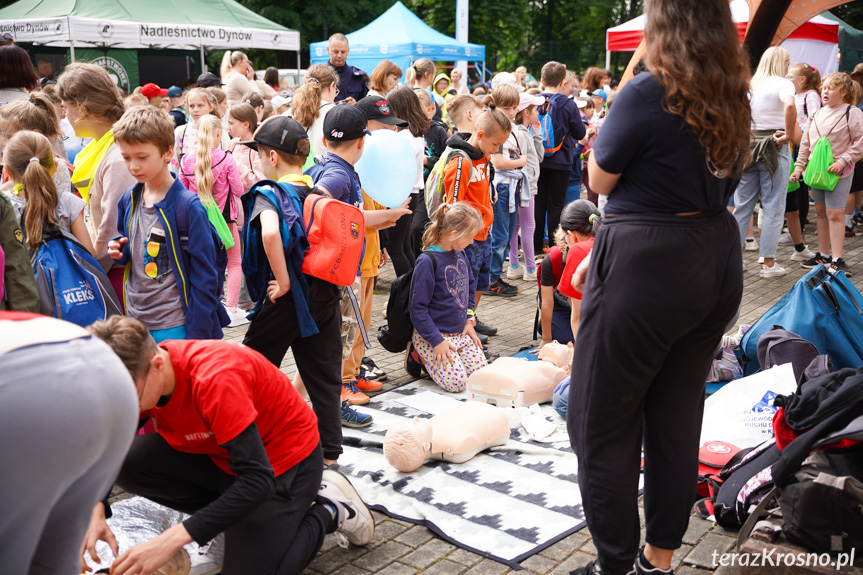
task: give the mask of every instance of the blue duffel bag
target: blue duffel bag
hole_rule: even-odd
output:
[[[757,320],[744,336],[741,345],[744,354],[745,370],[747,375],[754,373],[760,368],[757,358],[757,345],[760,337],[775,327],[780,327],[797,334],[815,345],[819,353],[828,355],[836,370],[848,367],[857,369],[863,365],[863,296],[842,272],[832,272],[820,264],[799,280],[788,294]]]

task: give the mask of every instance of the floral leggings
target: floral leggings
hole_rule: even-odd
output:
[[[468,335],[459,334],[442,334],[445,340],[449,342],[457,350],[452,354],[454,358],[441,361],[433,362],[434,348],[414,330],[412,340],[413,344],[421,359],[423,364],[435,383],[448,392],[460,392],[465,389],[468,376],[477,370],[488,365],[481,348],[478,348]]]

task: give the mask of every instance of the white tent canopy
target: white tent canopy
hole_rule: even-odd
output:
[[[816,16],[804,24],[793,33],[781,45],[791,53],[791,63],[806,62],[818,70],[822,76],[837,71],[839,51],[838,43],[839,33],[839,23],[821,16]],[[643,38],[646,16],[642,15],[634,19],[607,30],[606,39],[607,61],[609,67],[610,52],[634,52]],[[743,41],[749,20],[749,6],[746,0],[731,0],[730,5],[733,19],[738,29],[741,42]]]
[[[9,32],[17,42],[59,47],[88,47],[134,49],[161,48],[184,49],[247,49],[251,48],[300,51],[299,31],[290,30],[255,13],[234,0],[116,0],[20,0],[0,10],[0,33]]]

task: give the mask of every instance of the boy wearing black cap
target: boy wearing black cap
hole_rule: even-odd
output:
[[[365,226],[365,251],[360,266],[360,279],[359,302],[362,322],[367,332],[370,328],[373,292],[375,283],[381,263],[386,263],[385,255],[378,230],[372,226]],[[342,374],[342,384],[348,386],[352,385],[365,394],[381,391],[382,387],[380,380],[386,379],[386,373],[377,368],[371,372],[363,364],[363,354],[365,350],[362,339],[355,337],[350,352],[345,358]],[[407,121],[396,117],[387,100],[379,96],[373,95],[360,99],[356,106],[366,116],[369,131],[387,129],[394,130],[398,127],[407,127]],[[365,212],[387,209],[373,200],[363,190],[362,197]]]
[[[280,366],[289,347],[293,350],[298,372],[309,384],[307,389],[317,418],[325,465],[335,463],[342,451],[341,411],[343,406],[340,399],[341,375],[339,361],[341,315],[339,309],[340,292],[338,286],[302,273],[302,264],[306,243],[295,238],[283,238],[281,231],[283,220],[289,230],[293,223],[302,223],[300,202],[285,202],[295,207],[291,213],[284,215],[273,201],[278,191],[265,185],[253,187],[244,198],[244,208],[249,217],[250,235],[260,237],[260,242],[247,242],[246,257],[259,256],[259,272],[266,275],[266,298],[261,294],[243,343],[259,352],[275,365]],[[310,149],[307,133],[298,122],[289,117],[275,116],[265,122],[256,133],[254,141],[243,143],[258,151],[264,176],[283,184],[287,192],[292,186],[301,201],[309,194],[313,185],[311,179],[301,173]]]
[[[223,85],[219,77],[212,73],[208,72],[202,74],[197,77],[196,87],[203,88],[215,87],[219,87]]]
[[[332,109],[324,119],[323,130],[327,148],[322,170],[315,182],[316,187],[336,199],[349,203],[363,209],[361,181],[353,166],[362,157],[365,141],[364,136],[369,134],[366,117],[362,110],[353,105],[340,105]],[[341,335],[343,360],[347,361],[351,355],[357,330],[359,318],[355,318],[347,289],[351,289],[358,300],[361,289],[361,277],[358,269],[357,279],[351,287],[344,290],[341,301],[342,319]],[[411,213],[407,207],[409,200],[397,208],[378,210],[364,210],[365,226],[377,229],[392,227],[400,216]],[[352,380],[342,386],[342,399],[354,405],[361,405],[370,402],[368,397]],[[354,426],[355,422],[343,419],[345,426]],[[375,384],[367,391],[375,391],[381,388]],[[386,117],[392,113],[387,114],[381,109],[380,116]]]

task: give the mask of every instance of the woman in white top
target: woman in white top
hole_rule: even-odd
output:
[[[468,94],[469,92],[467,85],[461,84],[462,74],[460,69],[454,68],[451,75],[451,80],[450,89],[455,90],[457,95]]]
[[[740,240],[742,246],[756,201],[760,197],[763,214],[759,255],[764,258],[760,271],[760,277],[767,278],[785,275],[788,271],[775,263],[776,250],[783,223],[791,155],[788,143],[796,122],[795,95],[795,85],[786,78],[790,63],[790,53],[782,47],[771,47],[766,50],[751,81],[750,97],[752,116],[752,136],[750,146],[753,162],[744,173],[734,195],[734,215],[740,229]]]
[[[423,172],[423,162],[425,155],[425,144],[423,136],[429,128],[429,121],[413,89],[403,86],[398,86],[388,94],[387,100],[394,115],[408,122],[407,128],[399,128],[399,134],[407,139],[416,158],[417,172],[410,199],[410,208],[412,213],[423,196],[420,192],[424,189]],[[410,213],[398,219],[393,228],[387,229],[387,252],[391,259],[397,276],[404,275],[414,268],[415,260],[410,231],[412,217]]]
[[[317,157],[323,157],[326,153],[326,148],[323,142],[323,122],[326,115],[334,106],[334,101],[338,92],[339,77],[331,66],[324,64],[315,64],[307,70],[305,84],[298,88],[292,101],[291,110],[292,117],[300,123],[307,131],[310,139],[311,149],[308,162],[304,169]]]
[[[253,91],[257,92],[258,88],[256,84],[250,81],[247,76],[248,70],[252,67],[246,54],[239,51],[230,52],[226,50],[222,63],[222,80],[225,86],[225,91],[227,95],[227,104],[230,106],[241,102],[244,94]]]

